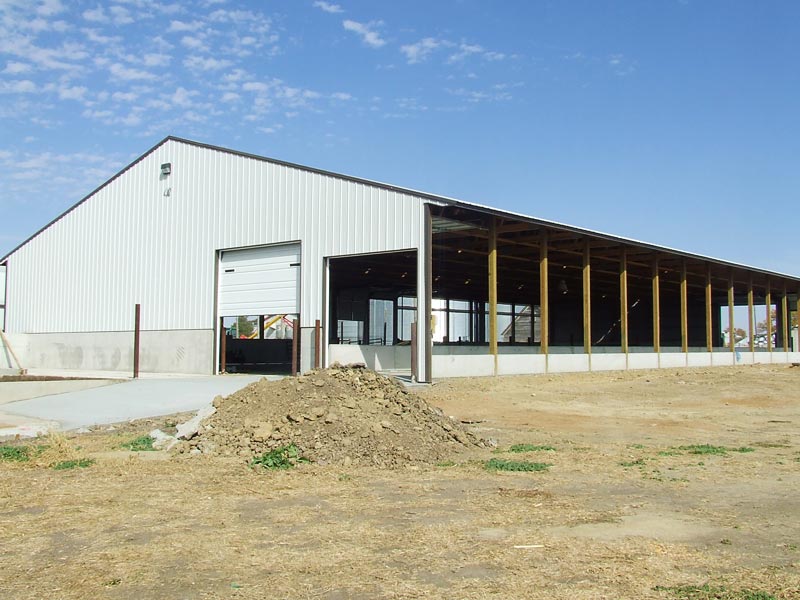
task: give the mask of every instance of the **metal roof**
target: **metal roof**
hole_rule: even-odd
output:
[[[253,159],[364,184],[419,197],[441,205],[460,207],[499,217],[518,220],[532,224],[573,233],[577,235],[628,245],[632,245],[685,258],[704,261],[727,267],[741,269],[765,275],[788,279],[800,283],[800,277],[775,271],[771,271],[748,265],[668,247],[598,231],[579,227],[480,204],[355,176],[344,174],[231,149],[170,135],[163,139],[59,216],[36,232],[0,259],[0,264],[4,263],[16,251],[131,168],[169,140],[198,147]]]

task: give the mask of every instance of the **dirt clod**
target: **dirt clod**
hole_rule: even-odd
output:
[[[434,463],[463,451],[485,446],[485,442],[392,379],[361,367],[339,367],[316,370],[302,376],[273,381],[262,379],[227,397],[215,399],[216,413],[204,421],[199,431],[196,445],[202,452],[244,456],[248,459],[290,443],[295,445],[306,458],[320,464],[369,464],[383,466],[398,466],[410,463]]]

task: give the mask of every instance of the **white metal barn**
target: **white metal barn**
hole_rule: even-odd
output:
[[[798,278],[441,197],[175,138],[168,137],[0,260],[0,323],[5,333],[0,368],[14,367],[13,352],[25,368],[131,371],[196,373],[292,371],[340,362],[363,362],[379,370],[411,373],[420,381],[452,376],[800,361],[790,330],[791,317],[798,307]],[[724,335],[721,314],[737,305],[748,306],[748,340],[764,335],[767,347],[736,347],[736,335]],[[764,331],[759,328],[757,309],[763,313]]]

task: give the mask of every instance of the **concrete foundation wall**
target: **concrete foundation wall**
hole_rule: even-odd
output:
[[[133,332],[92,332],[88,333],[49,333],[33,334],[7,333],[8,339],[24,368],[112,371],[133,371]],[[213,349],[214,335],[213,330],[173,330],[169,331],[142,331],[140,335],[140,372],[207,374],[213,373]]]
[[[584,354],[551,354],[548,358],[548,372],[575,372],[590,371],[589,355]]]
[[[598,349],[593,348],[591,357],[583,353],[580,347],[557,347],[548,355],[539,354],[539,349],[535,347],[502,347],[498,349],[496,372],[494,357],[488,354],[488,348],[484,346],[434,346],[433,373],[434,378],[551,373],[693,367],[732,366],[737,364],[772,363],[783,364],[800,361],[800,352],[747,353],[738,351],[734,353],[723,349],[710,353],[703,348],[693,348],[686,354],[672,347],[658,354],[646,347],[631,348],[628,356],[616,349],[610,347]]]
[[[495,374],[495,366],[494,357],[488,353],[488,347],[484,346],[433,346],[433,377],[438,378],[469,376],[491,376]]]
[[[623,353],[607,353],[595,354],[593,353],[591,360],[591,371],[597,371],[620,370],[626,370],[627,366],[626,355]]]
[[[512,354],[506,355],[500,354],[498,357],[498,375],[540,374],[547,373],[547,356],[540,354]]]
[[[368,367],[375,370],[393,370],[410,369],[411,359],[411,349],[408,345],[400,346],[361,345],[349,344],[329,344],[328,349],[328,365],[338,362],[342,364],[363,363]]]

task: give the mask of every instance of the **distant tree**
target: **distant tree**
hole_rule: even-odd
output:
[[[237,324],[238,334],[239,338],[248,338],[254,333],[255,329],[255,324],[246,316],[239,316],[237,319]]]
[[[742,328],[736,327],[734,330],[734,339],[735,343],[739,342],[747,337],[746,331]],[[730,332],[730,327],[726,327],[724,331],[726,334]]]

